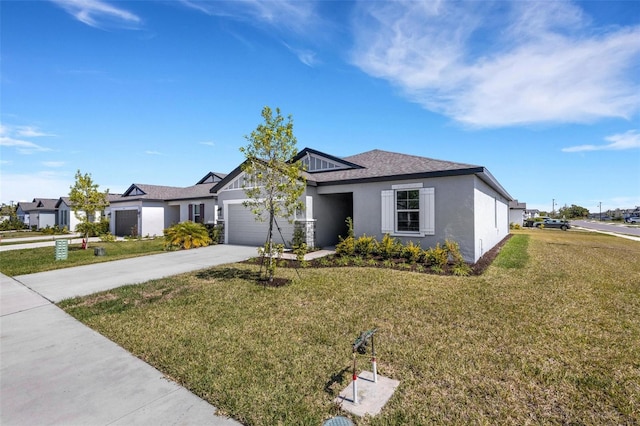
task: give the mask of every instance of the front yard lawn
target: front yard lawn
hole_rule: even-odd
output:
[[[219,408],[221,412],[249,425],[301,424],[318,425],[333,415],[347,415],[331,402],[351,380],[351,344],[361,331],[377,327],[376,344],[379,374],[401,381],[399,388],[378,417],[352,420],[363,425],[453,424],[638,424],[640,420],[640,261],[640,243],[607,235],[582,232],[543,232],[517,230],[496,261],[482,276],[458,277],[371,268],[278,269],[276,274],[293,280],[285,287],[264,287],[256,283],[257,266],[244,263],[223,266],[61,302],[65,310]],[[358,370],[370,369],[369,356],[358,355]]]
[[[138,240],[111,242],[100,242],[90,243],[88,250],[83,250],[80,244],[69,244],[68,249],[68,258],[64,260],[55,260],[55,246],[15,250],[11,250],[0,252],[0,272],[9,276],[14,276],[89,264],[159,253],[163,252],[163,238],[158,238],[151,240]],[[94,251],[95,246],[105,248],[105,256],[95,256]]]

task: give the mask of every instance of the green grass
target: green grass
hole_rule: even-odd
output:
[[[342,413],[331,401],[350,382],[351,344],[360,332],[377,326],[376,343],[379,374],[399,380],[401,385],[378,417],[353,420],[364,425],[447,424],[638,424],[640,420],[640,261],[640,242],[586,232],[543,232],[525,229],[509,241],[495,263],[482,276],[462,277],[431,275],[374,268],[328,268],[299,270],[279,269],[276,274],[293,279],[291,285],[269,289],[255,283],[256,267],[238,263],[61,302],[64,309],[216,406],[223,412],[248,425],[300,424],[319,425],[325,418]],[[371,368],[367,356],[358,356],[358,370]]]
[[[529,235],[521,234],[514,234],[501,250],[500,255],[494,262],[495,266],[503,268],[521,269],[525,267],[529,259],[528,251],[527,250],[529,242]]]
[[[163,252],[163,238],[151,240],[138,240],[114,242],[102,242],[90,243],[88,250],[82,250],[81,244],[70,244],[68,250],[68,260],[55,260],[55,247],[46,247],[4,251],[0,253],[0,272],[9,276],[14,276],[95,263],[159,253]],[[94,256],[94,247],[104,247],[106,251],[106,256]]]

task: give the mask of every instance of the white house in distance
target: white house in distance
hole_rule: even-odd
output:
[[[226,176],[225,174],[210,172],[194,185],[189,187],[177,187],[142,184],[133,184],[119,197],[110,201],[110,231],[115,236],[162,235],[163,230],[177,223],[189,220],[200,223],[212,225],[216,223],[218,214],[216,202],[216,197],[209,191],[212,187]]]
[[[303,199],[305,210],[296,215],[294,225],[290,225],[286,219],[278,219],[284,244],[292,240],[295,226],[302,228],[309,246],[324,247],[336,245],[339,235],[346,235],[345,219],[352,217],[356,237],[364,234],[381,239],[387,233],[405,243],[412,241],[427,249],[448,239],[457,242],[466,261],[474,263],[509,234],[509,202],[515,201],[485,167],[378,150],[369,151],[348,157],[340,158],[305,147],[292,161],[302,161],[306,167],[305,175],[307,182]],[[242,185],[252,179],[247,179],[240,165],[211,189],[224,213],[219,221],[224,223],[225,243],[262,246],[265,242],[268,223],[256,221],[250,210],[243,205],[246,198]]]
[[[69,197],[60,197],[55,205],[57,213],[57,220],[56,224],[60,227],[65,227],[71,232],[75,231],[77,225],[81,222],[76,216],[71,206]],[[103,216],[107,216],[109,211],[109,205],[104,212],[96,212],[94,216],[94,222],[99,222]],[[110,202],[121,197],[121,194],[108,194],[108,201]]]
[[[522,226],[524,222],[526,207],[526,203],[521,203],[517,200],[509,201],[509,222],[515,224]]]

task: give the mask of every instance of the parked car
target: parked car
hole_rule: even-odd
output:
[[[546,228],[558,228],[565,231],[571,228],[571,226],[569,222],[565,220],[559,219],[555,219],[545,218],[542,222],[538,222],[534,225],[539,228],[542,224]]]
[[[627,217],[625,220],[625,222],[630,223],[640,223],[640,217],[636,216],[630,216],[632,217]]]

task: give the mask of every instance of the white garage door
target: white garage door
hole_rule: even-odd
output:
[[[255,216],[250,209],[245,207],[241,204],[230,204],[228,210],[227,222],[228,230],[228,235],[227,242],[230,244],[259,246],[263,246],[267,240],[268,228],[268,221],[262,222],[255,220]],[[278,218],[277,223],[280,227],[286,246],[289,247],[293,237],[294,225],[289,223],[286,219]],[[273,235],[273,239],[274,243],[282,244],[283,240],[276,226],[274,224]]]

